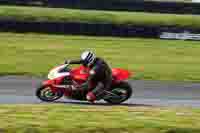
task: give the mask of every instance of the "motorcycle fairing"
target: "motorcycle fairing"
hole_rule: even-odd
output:
[[[63,65],[59,66],[51,70],[49,74],[48,73],[48,78],[54,81],[48,81],[51,82],[47,84],[54,83],[58,84],[60,80],[59,81],[60,77],[64,77],[69,76],[74,80],[79,83],[82,83],[88,79],[90,69],[86,67],[82,66],[80,66],[71,70],[70,72],[58,72],[61,70],[65,68],[66,66],[67,65]],[[112,76],[114,80],[119,81],[125,80],[129,78],[131,75],[131,73],[127,70],[119,68],[113,68],[112,71]]]
[[[128,79],[131,75],[131,73],[127,70],[126,70],[119,68],[113,68],[112,71],[112,76],[115,80],[120,81]]]

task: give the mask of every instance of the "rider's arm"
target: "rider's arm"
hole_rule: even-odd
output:
[[[83,61],[81,60],[67,60],[66,59],[65,64],[82,64]]]
[[[86,82],[81,85],[81,88],[86,90],[91,88],[92,86],[92,80],[94,79],[97,72],[99,68],[99,66],[96,66],[92,68],[89,73],[89,76]]]

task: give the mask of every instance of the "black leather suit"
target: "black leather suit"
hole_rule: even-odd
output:
[[[104,94],[103,92],[105,92],[102,90],[107,90],[111,87],[112,79],[112,73],[111,69],[107,63],[101,58],[96,58],[93,64],[92,63],[89,67],[90,69],[88,81],[81,86],[85,89],[93,90],[89,93],[93,93],[95,95],[96,99],[101,99]],[[87,65],[83,63],[85,62],[81,60],[72,60],[71,59],[70,64],[82,64],[85,66]],[[91,84],[92,84],[94,88],[91,88]]]

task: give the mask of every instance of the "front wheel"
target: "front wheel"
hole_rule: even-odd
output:
[[[119,104],[127,100],[131,97],[132,93],[132,88],[129,84],[128,82],[120,82],[120,83],[113,87],[112,89],[113,90],[109,92],[111,93],[107,95],[106,98],[104,98],[105,101],[111,104]]]
[[[36,96],[41,100],[47,102],[52,102],[56,100],[57,100],[63,96],[63,95],[62,91],[60,91],[52,92],[51,88],[49,87],[41,86],[37,88],[36,92]]]

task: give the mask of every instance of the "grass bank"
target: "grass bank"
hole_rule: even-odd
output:
[[[149,13],[123,12],[105,11],[79,10],[67,9],[57,8],[59,9],[51,8],[30,7],[10,6],[0,6],[0,19],[4,19],[24,21],[32,21],[43,22],[41,21],[50,22],[76,22],[97,23],[107,23],[111,24],[132,25],[147,25],[151,26],[153,25],[158,26],[156,25],[165,26],[183,26],[196,28],[200,28],[200,16],[194,15],[180,15]]]
[[[200,59],[199,61],[200,53],[200,47],[199,42],[195,41],[169,40],[143,39],[137,38],[133,39],[102,37],[74,36],[53,35],[39,34],[31,34],[33,33],[26,34],[4,33],[0,33],[0,74],[9,74],[13,75],[24,74],[41,76],[45,76],[52,67],[61,63],[66,59],[77,59],[82,51],[86,49],[91,49],[95,51],[97,55],[102,57],[106,59],[112,67],[119,67],[123,68],[128,69],[140,75],[137,78],[143,79],[164,80],[200,81]]]
[[[56,105],[1,105],[0,112],[1,121],[0,130],[2,132],[29,133],[56,133],[60,132],[73,133],[124,133],[185,133],[200,133],[200,109],[191,109],[183,108],[179,109],[173,108],[167,109],[169,108],[147,107],[107,107],[87,106],[65,105]]]

